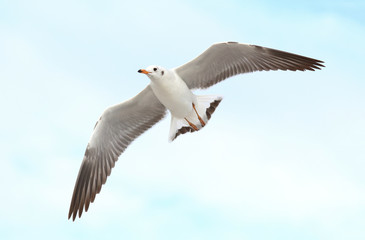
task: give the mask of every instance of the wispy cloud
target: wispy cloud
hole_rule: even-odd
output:
[[[0,210],[0,236],[5,239],[30,238],[44,239],[50,236],[62,239],[98,238],[151,239],[268,239],[274,236],[281,239],[360,239],[364,238],[363,223],[365,190],[363,173],[364,165],[364,85],[360,71],[364,52],[360,47],[364,40],[363,19],[358,13],[364,6],[322,1],[290,4],[283,0],[272,4],[266,1],[241,3],[231,0],[224,4],[171,1],[143,2],[126,2],[112,1],[102,4],[98,2],[46,1],[14,1],[4,5],[0,19],[0,65],[1,97],[0,106],[3,113],[1,123],[2,166],[1,185],[4,194]],[[119,159],[111,176],[87,214],[73,224],[66,219],[72,189],[85,148],[95,122],[106,107],[132,97],[149,82],[137,74],[135,70],[153,63],[173,67],[190,60],[214,42],[232,40],[265,45],[325,60],[327,67],[322,71],[298,73],[281,72],[259,73],[236,77],[198,94],[222,94],[225,98],[207,127],[200,132],[181,137],[171,144],[167,143],[169,117],[136,140]]]

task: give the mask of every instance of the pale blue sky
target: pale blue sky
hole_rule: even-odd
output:
[[[318,240],[365,239],[365,107],[365,80],[363,75],[365,48],[365,1],[359,1],[222,1],[130,1],[10,1],[0,0],[0,55],[1,107],[0,143],[2,147],[1,175],[0,238],[5,239],[237,239],[261,240],[274,239]],[[86,214],[74,222],[66,220],[74,184],[85,149],[95,123],[104,109],[134,96],[148,84],[149,79],[137,73],[138,69],[154,64],[174,68],[195,57],[213,43],[222,41],[238,41],[280,49],[323,60],[327,68],[314,72],[269,72],[240,75],[199,93],[224,95],[224,99],[206,128],[198,133],[183,136],[168,144],[169,116],[135,141],[120,158],[106,184]]]

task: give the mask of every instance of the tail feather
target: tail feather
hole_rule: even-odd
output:
[[[195,107],[198,113],[205,123],[205,126],[209,120],[216,109],[222,100],[222,96],[204,95],[202,96],[197,96],[197,103]],[[175,139],[180,135],[189,132],[196,132],[188,123],[185,119],[176,118],[172,115],[171,121],[169,137],[169,141],[173,141]],[[188,116],[185,117],[199,129],[204,128],[201,124],[194,110],[192,110]]]
[[[211,117],[211,116],[214,112],[215,110],[218,106],[222,100],[222,98],[218,99],[213,101],[215,102],[211,102],[209,108],[206,109],[206,114],[209,121]]]

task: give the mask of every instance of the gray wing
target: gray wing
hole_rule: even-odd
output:
[[[90,202],[94,201],[95,197],[100,191],[102,186],[105,182],[116,162],[121,154],[133,140],[164,117],[166,110],[156,97],[148,85],[143,91],[133,98],[127,101],[109,108],[105,110],[95,127],[91,138],[89,142],[78,174],[71,202],[68,218],[72,216],[74,221],[77,215],[81,217],[84,206],[87,212]]]
[[[257,71],[282,70],[299,71],[309,70],[314,71],[314,70],[324,66],[322,61],[294,54],[269,48],[253,45],[243,44],[235,42],[227,42],[214,44],[199,56],[191,61],[181,66],[174,69],[179,76],[184,80],[190,89],[197,88],[207,88],[227,78],[238,74]]]

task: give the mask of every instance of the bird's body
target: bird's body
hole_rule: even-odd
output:
[[[171,70],[163,70],[164,74],[161,78],[151,79],[150,85],[155,95],[164,106],[170,111],[172,115],[178,118],[183,118],[187,116],[193,110],[192,103],[196,104],[197,98],[187,86],[185,82],[177,75],[175,71]]]
[[[171,114],[171,123],[169,135],[169,141],[173,141],[176,137],[185,131],[197,131],[205,126],[209,119],[206,111],[210,106],[210,104],[216,100],[223,100],[218,96],[197,96],[190,90],[183,79],[176,73],[174,69],[170,70],[157,66],[151,66],[146,69],[139,70],[149,76],[151,80],[150,86],[157,99],[168,109]]]
[[[77,214],[81,217],[83,210],[87,211],[90,203],[94,201],[96,194],[98,194],[119,157],[133,140],[164,117],[167,109],[171,112],[171,122],[169,140],[173,140],[181,134],[198,131],[205,126],[222,99],[220,96],[204,96],[196,95],[190,90],[199,88],[204,89],[232,76],[243,73],[258,71],[281,70],[300,71],[320,69],[323,65],[322,61],[274,49],[234,42],[228,42],[214,44],[195,59],[179,67],[170,70],[157,66],[151,66],[145,69],[141,69],[137,72],[146,74],[151,80],[150,84],[136,96],[129,100],[106,109],[95,126],[92,136],[87,146],[76,182],[72,198],[68,217],[76,218]]]

